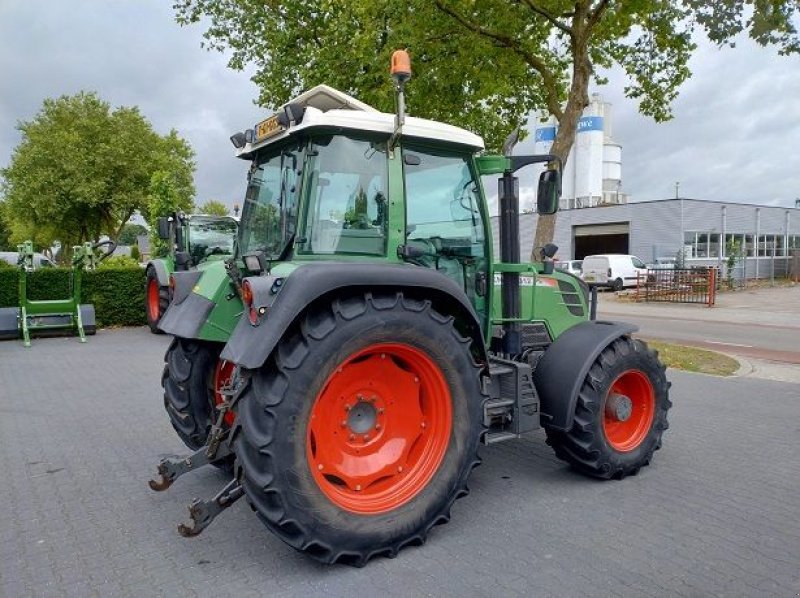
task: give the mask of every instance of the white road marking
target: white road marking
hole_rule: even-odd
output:
[[[753,348],[753,346],[752,345],[733,343],[722,342],[718,341],[707,340],[704,342],[711,344],[723,345],[728,346],[733,346],[747,348]]]

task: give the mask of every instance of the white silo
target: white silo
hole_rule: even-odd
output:
[[[593,94],[590,105],[584,110],[584,114],[579,121],[575,144],[575,187],[576,207],[588,207],[596,204],[602,195],[603,137],[603,102],[599,94]]]

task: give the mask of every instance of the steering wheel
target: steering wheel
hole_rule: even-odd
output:
[[[96,243],[92,246],[92,250],[96,250],[100,248],[106,246],[111,247],[108,249],[97,258],[98,263],[99,262],[104,260],[113,254],[116,249],[117,245],[113,240],[107,240]]]

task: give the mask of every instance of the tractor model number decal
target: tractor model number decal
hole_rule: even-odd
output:
[[[528,287],[532,286],[543,287],[558,288],[558,281],[555,279],[541,276],[537,278],[532,276],[524,275],[520,275],[520,287],[528,286]],[[494,286],[501,286],[502,282],[502,273],[494,273]]]

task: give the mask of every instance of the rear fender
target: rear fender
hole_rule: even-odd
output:
[[[544,427],[565,431],[569,430],[572,425],[579,391],[590,368],[603,349],[616,339],[636,331],[639,327],[629,324],[604,321],[586,321],[574,326],[563,333],[552,343],[538,364],[534,372],[534,381],[540,400],[541,422]]]
[[[431,300],[439,312],[456,317],[463,326],[463,332],[471,337],[480,354],[479,359],[486,364],[486,349],[478,317],[463,291],[456,283],[437,271],[416,266],[360,263],[330,262],[322,263],[315,262],[300,266],[285,278],[270,275],[246,278],[253,292],[254,325],[246,308],[222,354],[222,358],[250,369],[258,368],[264,363],[288,328],[317,301],[332,301],[337,293],[349,291],[361,292],[400,291]]]

